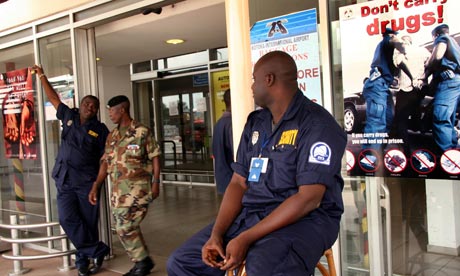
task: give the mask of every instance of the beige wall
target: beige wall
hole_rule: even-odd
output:
[[[89,2],[93,2],[96,0],[10,0],[0,5],[0,32],[38,19],[70,9]]]

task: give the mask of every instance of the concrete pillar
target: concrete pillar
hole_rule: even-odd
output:
[[[231,98],[232,103],[239,103],[232,106],[232,121],[234,148],[235,153],[236,153],[243,128],[249,113],[254,110],[254,105],[251,88],[252,82],[252,71],[250,45],[250,28],[248,0],[225,0],[226,8],[227,42],[228,45]]]
[[[429,252],[446,254],[450,255],[459,256],[460,254],[460,182],[451,180],[426,180],[427,219],[428,231],[428,242],[427,251]]]

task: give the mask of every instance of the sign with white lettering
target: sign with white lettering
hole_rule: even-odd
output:
[[[35,117],[35,80],[34,76],[31,72],[31,68],[24,68],[0,74],[0,104],[3,120],[3,129],[5,152],[6,158],[29,159],[36,159],[37,155],[37,131]]]
[[[254,24],[251,29],[251,40],[252,64],[254,65],[260,57],[272,51],[278,50],[283,51],[291,55],[296,62],[298,71],[297,75],[298,79],[299,89],[310,99],[322,105],[319,51],[319,46],[317,28],[317,14],[316,9],[312,9],[259,21]]]

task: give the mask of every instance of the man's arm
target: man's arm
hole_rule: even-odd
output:
[[[160,160],[159,156],[155,156],[152,161],[153,165],[153,179],[151,188],[152,194],[152,199],[154,199],[158,197],[160,192],[159,190],[160,178]]]
[[[94,183],[93,184],[92,188],[88,195],[88,199],[89,201],[92,205],[96,205],[98,200],[99,195],[100,187],[104,181],[107,176],[107,169],[108,165],[106,161],[102,159],[101,164],[99,170],[98,175]]]
[[[295,222],[302,218],[318,207],[322,199],[326,189],[325,185],[319,184],[315,184],[311,185],[301,185],[298,192],[287,199],[269,215],[251,228],[243,232],[238,236],[229,242],[226,249],[226,264],[220,268],[223,270],[235,269],[243,260],[250,245],[270,233]]]
[[[406,44],[400,39],[396,36],[394,36],[390,38],[389,43],[395,47],[400,53],[405,54],[406,54]]]
[[[58,106],[61,102],[61,101],[57,93],[51,85],[48,80],[41,67],[37,65],[35,65],[31,68],[37,71],[37,75],[43,87],[48,99],[57,111]]]
[[[403,71],[410,79],[412,81],[414,80],[413,75],[412,75],[410,70],[406,62],[407,60],[404,56],[399,60],[398,61],[397,67]]]
[[[220,255],[221,259],[225,259],[225,253],[223,247],[223,236],[240,212],[242,207],[242,199],[244,194],[247,189],[245,178],[235,173],[234,173],[230,182],[225,192],[210,238],[206,244],[202,247],[202,256],[203,262],[212,267],[220,267],[224,265],[224,262],[218,262],[217,259]]]
[[[432,53],[430,57],[425,64],[425,71],[421,78],[422,79],[426,81],[427,78],[435,71],[444,55],[446,52],[447,48],[447,44],[444,42],[440,42],[436,44],[436,45],[433,49]]]

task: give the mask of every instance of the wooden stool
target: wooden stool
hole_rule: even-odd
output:
[[[333,253],[331,249],[329,249],[325,251],[323,255],[326,256],[327,261],[328,265],[328,269],[326,269],[319,261],[316,267],[321,273],[321,275],[326,276],[337,276],[335,268],[335,265],[333,257]],[[240,266],[236,275],[234,275],[232,270],[227,271],[226,276],[247,276],[245,269],[245,261],[243,261],[243,262]]]
[[[335,276],[337,275],[336,272],[332,249],[329,249],[325,251],[323,255],[325,255],[327,260],[328,265],[328,269],[326,269],[319,261],[318,264],[316,266],[316,268],[320,271],[323,276]]]

